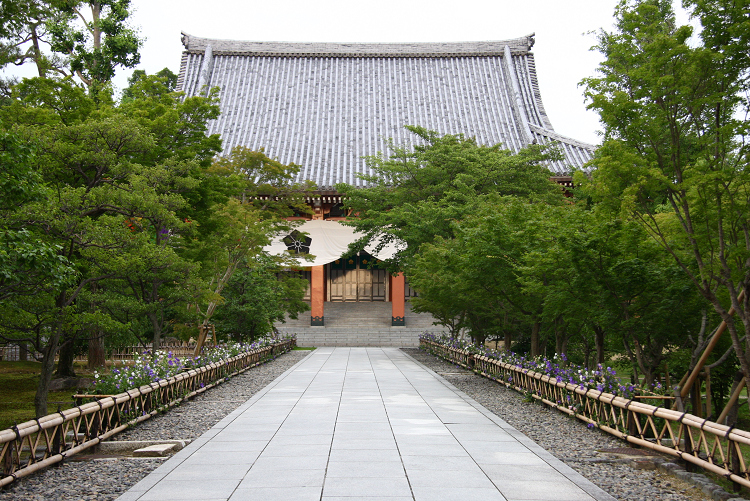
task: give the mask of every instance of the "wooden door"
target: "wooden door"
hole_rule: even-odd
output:
[[[387,299],[387,274],[385,270],[367,268],[367,260],[373,258],[368,255],[341,259],[328,265],[329,287],[328,300],[334,302],[383,301]]]

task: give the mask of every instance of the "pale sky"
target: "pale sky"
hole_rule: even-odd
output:
[[[543,103],[553,126],[558,133],[589,143],[598,144],[598,115],[585,109],[583,89],[577,85],[583,78],[594,75],[601,55],[588,49],[596,42],[591,32],[602,28],[611,29],[616,0],[381,0],[375,1],[357,0],[131,0],[135,11],[131,22],[146,40],[141,51],[141,68],[152,74],[167,66],[177,74],[183,49],[180,39],[181,31],[200,37],[263,41],[347,42],[435,42],[501,40],[536,33],[536,43],[533,49]],[[119,70],[114,84],[121,90],[132,70]]]

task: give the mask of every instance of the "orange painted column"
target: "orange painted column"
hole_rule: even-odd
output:
[[[324,320],[325,282],[324,278],[325,274],[324,270],[324,266],[311,266],[311,326],[324,326]]]
[[[405,326],[405,279],[403,273],[398,273],[397,275],[393,276],[391,284],[392,314],[392,326]]]

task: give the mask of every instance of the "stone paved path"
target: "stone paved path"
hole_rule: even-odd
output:
[[[614,499],[464,394],[396,348],[319,348],[264,389],[120,497],[119,501],[147,501],[356,500],[431,501],[477,499],[485,501],[504,500],[609,501]]]

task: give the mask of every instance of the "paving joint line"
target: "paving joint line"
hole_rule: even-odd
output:
[[[346,366],[344,370],[344,377],[342,378],[341,389],[339,393],[339,399],[336,416],[334,420],[334,425],[331,437],[331,442],[329,448],[328,456],[324,473],[323,483],[321,487],[320,501],[322,501],[325,490],[325,486],[327,478],[331,455],[332,453],[332,448],[338,421],[338,417],[341,409],[341,403],[343,399],[343,393],[346,381],[346,376],[349,365],[349,361],[351,354],[351,348],[348,349]],[[332,349],[328,358],[334,353],[335,349]]]
[[[412,382],[406,374],[394,363],[395,366],[410,385],[428,406],[435,416],[466,453],[472,461],[492,485],[495,486],[496,490],[502,495],[500,489],[484,470],[476,461],[473,455],[468,451],[464,445],[447,425],[437,413],[433,407]],[[406,353],[398,349],[398,353],[402,356],[406,356],[414,362],[418,362]],[[434,371],[430,371],[431,375],[440,382],[445,381],[443,377],[434,377],[438,375]],[[448,387],[446,386],[447,389],[455,393],[457,389]],[[387,354],[386,355],[392,362],[392,358]],[[427,369],[423,365],[422,369]],[[463,396],[459,395],[463,399]]]
[[[412,500],[416,499],[414,492],[403,458],[398,442],[395,435],[388,411],[378,378],[373,365],[372,364],[370,356],[370,348],[366,348],[366,352],[368,356],[368,361],[370,361],[370,365],[373,369],[373,376],[377,385],[388,423],[392,435],[399,455],[399,459],[401,463],[407,483],[409,486]],[[394,367],[397,367],[392,360],[382,348],[378,348],[388,359]],[[403,375],[399,368],[399,372]]]

